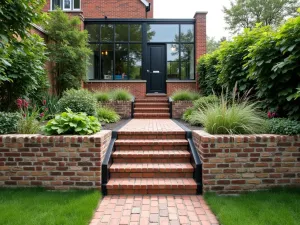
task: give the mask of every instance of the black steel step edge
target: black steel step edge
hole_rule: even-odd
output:
[[[171,97],[168,98],[169,108],[170,117],[172,120],[172,111],[173,101]]]
[[[107,184],[110,178],[109,169],[113,162],[112,155],[115,149],[114,150],[115,141],[117,140],[118,136],[118,130],[119,130],[128,123],[132,119],[128,119],[125,123],[116,128],[112,131],[112,137],[109,144],[108,148],[105,154],[104,159],[101,166],[101,188],[103,195],[107,195]]]
[[[192,131],[189,129],[184,125],[178,121],[174,119],[171,120],[174,122],[183,129],[186,133],[186,138],[188,141],[188,145],[189,143],[188,149],[191,154],[191,163],[194,167],[195,168],[194,170],[193,177],[197,185],[197,194],[199,195],[203,193],[202,173],[202,162],[199,156],[193,141],[192,135]]]

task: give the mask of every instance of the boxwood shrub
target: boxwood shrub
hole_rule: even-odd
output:
[[[5,134],[14,133],[17,131],[17,127],[19,119],[20,119],[20,115],[19,113],[1,112],[0,113],[0,134]]]
[[[267,132],[271,134],[290,135],[300,135],[300,122],[297,121],[284,118],[274,118],[272,119],[267,121]]]

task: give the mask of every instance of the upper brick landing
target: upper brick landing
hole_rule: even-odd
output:
[[[151,10],[146,13],[146,9],[144,4],[139,0],[81,0],[81,12],[85,18],[103,18],[106,16],[109,18],[153,18],[154,0],[147,0],[151,5]],[[47,2],[44,8],[44,11],[48,12],[50,9],[51,0],[47,0]],[[79,12],[73,11],[77,13]]]

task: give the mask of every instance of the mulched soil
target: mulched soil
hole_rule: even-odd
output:
[[[113,130],[117,128],[119,128],[123,125],[125,125],[128,121],[128,119],[121,119],[121,120],[115,123],[105,124],[107,123],[101,123],[102,127],[102,130]]]
[[[189,124],[183,120],[181,119],[176,119],[177,121],[181,123],[189,129],[192,130],[203,130],[203,127],[198,126],[194,126]]]

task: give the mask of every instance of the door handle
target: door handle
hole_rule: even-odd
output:
[[[160,71],[153,71],[153,73],[160,73]]]

